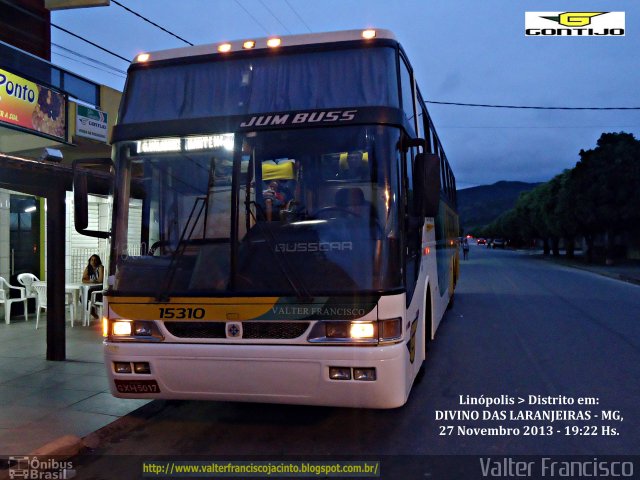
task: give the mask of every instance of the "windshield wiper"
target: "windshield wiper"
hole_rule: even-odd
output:
[[[157,301],[168,301],[169,297],[168,293],[177,269],[179,258],[183,255],[187,245],[192,236],[199,219],[206,205],[206,197],[197,197],[194,203],[175,250],[174,250],[166,273],[155,296]],[[188,234],[187,231],[199,203],[202,203]]]
[[[285,252],[281,252],[276,248],[277,242],[272,231],[265,227],[264,222],[260,222],[250,208],[247,208],[256,225],[259,229],[267,243],[268,249],[274,256],[277,264],[285,278],[295,293],[298,298],[312,298],[303,282],[300,282],[293,270],[289,264],[288,259]],[[261,215],[265,213],[261,205],[254,201],[250,201],[261,211]]]

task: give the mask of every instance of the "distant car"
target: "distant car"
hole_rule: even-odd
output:
[[[506,241],[504,239],[500,238],[495,238],[492,243],[492,247],[493,249],[497,248],[501,248],[504,249],[506,245]]]
[[[480,239],[477,239],[477,245],[486,245],[486,239],[482,238],[478,238]]]

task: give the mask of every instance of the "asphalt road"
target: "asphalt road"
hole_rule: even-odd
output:
[[[449,310],[432,346],[424,376],[415,387],[406,406],[393,410],[370,410],[214,402],[165,402],[159,412],[130,432],[116,436],[80,460],[79,478],[113,478],[103,472],[119,468],[112,455],[176,456],[181,455],[230,456],[330,455],[513,455],[517,454],[574,455],[639,454],[640,442],[640,287],[534,258],[522,252],[491,250],[473,245],[468,260],[463,262],[454,308]],[[479,415],[478,420],[441,419],[447,410],[456,415]],[[490,406],[465,404],[489,398],[504,403]],[[562,404],[546,405],[532,404],[531,399],[551,398]],[[602,411],[620,411],[620,419],[602,419]],[[547,415],[547,419],[511,419],[511,415]],[[506,419],[483,420],[484,415],[506,415]],[[518,434],[496,431],[499,427],[519,429]],[[548,415],[561,416],[549,421]]]

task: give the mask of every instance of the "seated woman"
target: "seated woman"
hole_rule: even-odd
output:
[[[89,288],[87,294],[86,304],[84,308],[88,308],[89,304],[89,300],[91,296],[91,292],[95,290],[102,290],[104,277],[104,267],[99,256],[96,253],[89,258],[88,263],[84,270],[82,277],[82,283],[89,284],[94,284],[96,285]]]

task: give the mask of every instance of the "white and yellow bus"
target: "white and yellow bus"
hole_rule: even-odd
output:
[[[455,180],[416,83],[408,59],[391,31],[364,30],[256,39],[162,51],[138,56],[130,67],[117,124],[113,133],[115,176],[109,288],[104,300],[104,353],[112,394],[125,398],[201,399],[378,408],[392,408],[404,405],[454,291],[458,270]],[[75,201],[82,201],[83,191],[79,186]]]

